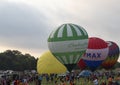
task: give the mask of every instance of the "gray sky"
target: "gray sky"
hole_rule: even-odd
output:
[[[120,47],[120,38],[119,40],[120,32],[120,4],[119,6],[120,1],[118,0],[90,0],[5,0],[1,0],[0,3],[0,51],[2,52],[8,49],[17,50],[21,51],[23,53],[28,53],[36,57],[38,57],[44,52],[49,49],[48,48],[47,43],[47,39],[51,31],[55,28],[62,24],[67,23],[72,23],[77,24],[83,27],[88,33],[89,37],[98,37],[103,39],[106,41],[113,41],[117,43]]]

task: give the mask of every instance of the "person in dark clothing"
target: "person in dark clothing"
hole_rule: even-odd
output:
[[[42,80],[42,76],[40,75],[38,78],[38,85],[41,85]]]

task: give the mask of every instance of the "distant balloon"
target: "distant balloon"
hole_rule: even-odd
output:
[[[86,52],[82,58],[88,67],[93,71],[101,64],[103,60],[105,60],[108,54],[108,47],[107,43],[103,40],[99,38],[95,37],[91,37],[90,39],[89,37],[88,50],[87,48]]]
[[[82,70],[84,70],[87,66],[83,59],[80,59],[78,63],[77,62],[78,67]]]
[[[88,45],[88,35],[84,28],[80,26],[73,24],[64,24],[60,26],[55,30],[51,33],[48,39],[48,45],[50,50],[57,59],[66,66],[69,71],[71,71],[72,70],[74,66],[76,66],[77,63],[81,57],[82,54],[85,53],[86,50]]]
[[[50,51],[46,51],[46,52],[42,54],[39,58],[37,62],[37,71],[39,74],[43,74],[48,73],[46,74],[57,73],[65,73],[67,71],[66,67],[62,64],[54,57]]]
[[[102,63],[102,67],[108,70],[109,69],[111,68],[116,64],[119,57],[119,51],[120,51],[118,46],[115,42],[109,41],[107,41],[109,48],[109,52],[107,57]]]

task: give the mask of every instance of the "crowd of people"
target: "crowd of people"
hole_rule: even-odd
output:
[[[54,82],[53,85],[88,85],[86,84],[91,85],[120,85],[120,73],[108,72],[98,73],[100,72],[95,73],[93,72],[90,76],[84,77],[77,76],[79,75],[79,73],[73,72],[71,73],[69,73],[65,75],[61,76],[53,75],[55,74],[49,75],[44,75],[45,78],[48,83],[48,84],[45,85],[49,85],[49,82]],[[81,80],[82,78],[82,82]]]
[[[90,76],[85,77],[81,77],[79,76],[79,72],[72,72],[70,73],[65,74],[67,75],[64,75],[60,76],[62,75],[53,74],[47,75],[49,74],[44,74],[40,75],[36,73],[34,74],[14,74],[10,75],[6,74],[0,77],[0,85],[31,85],[31,83],[35,82],[34,83],[33,85],[120,85],[120,73],[109,72],[97,73],[97,74],[93,72]],[[88,83],[92,82],[91,83],[91,84]],[[82,78],[82,82],[81,80]],[[47,82],[44,82],[45,81]]]

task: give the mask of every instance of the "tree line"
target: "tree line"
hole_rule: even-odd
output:
[[[35,57],[30,55],[31,54],[22,54],[20,51],[16,50],[7,50],[1,53],[0,54],[0,70],[12,70],[17,71],[32,70],[36,70],[37,63],[38,57],[36,60]],[[120,62],[118,62],[114,65],[115,66],[110,69],[120,68]],[[76,64],[77,67],[73,68],[75,69],[79,69],[79,68]],[[103,69],[101,67],[98,69]]]
[[[29,55],[31,54],[22,54],[20,51],[16,50],[7,50],[1,53],[0,54],[0,70],[12,70],[17,71],[32,70],[36,70],[37,59],[34,58],[36,57]]]

